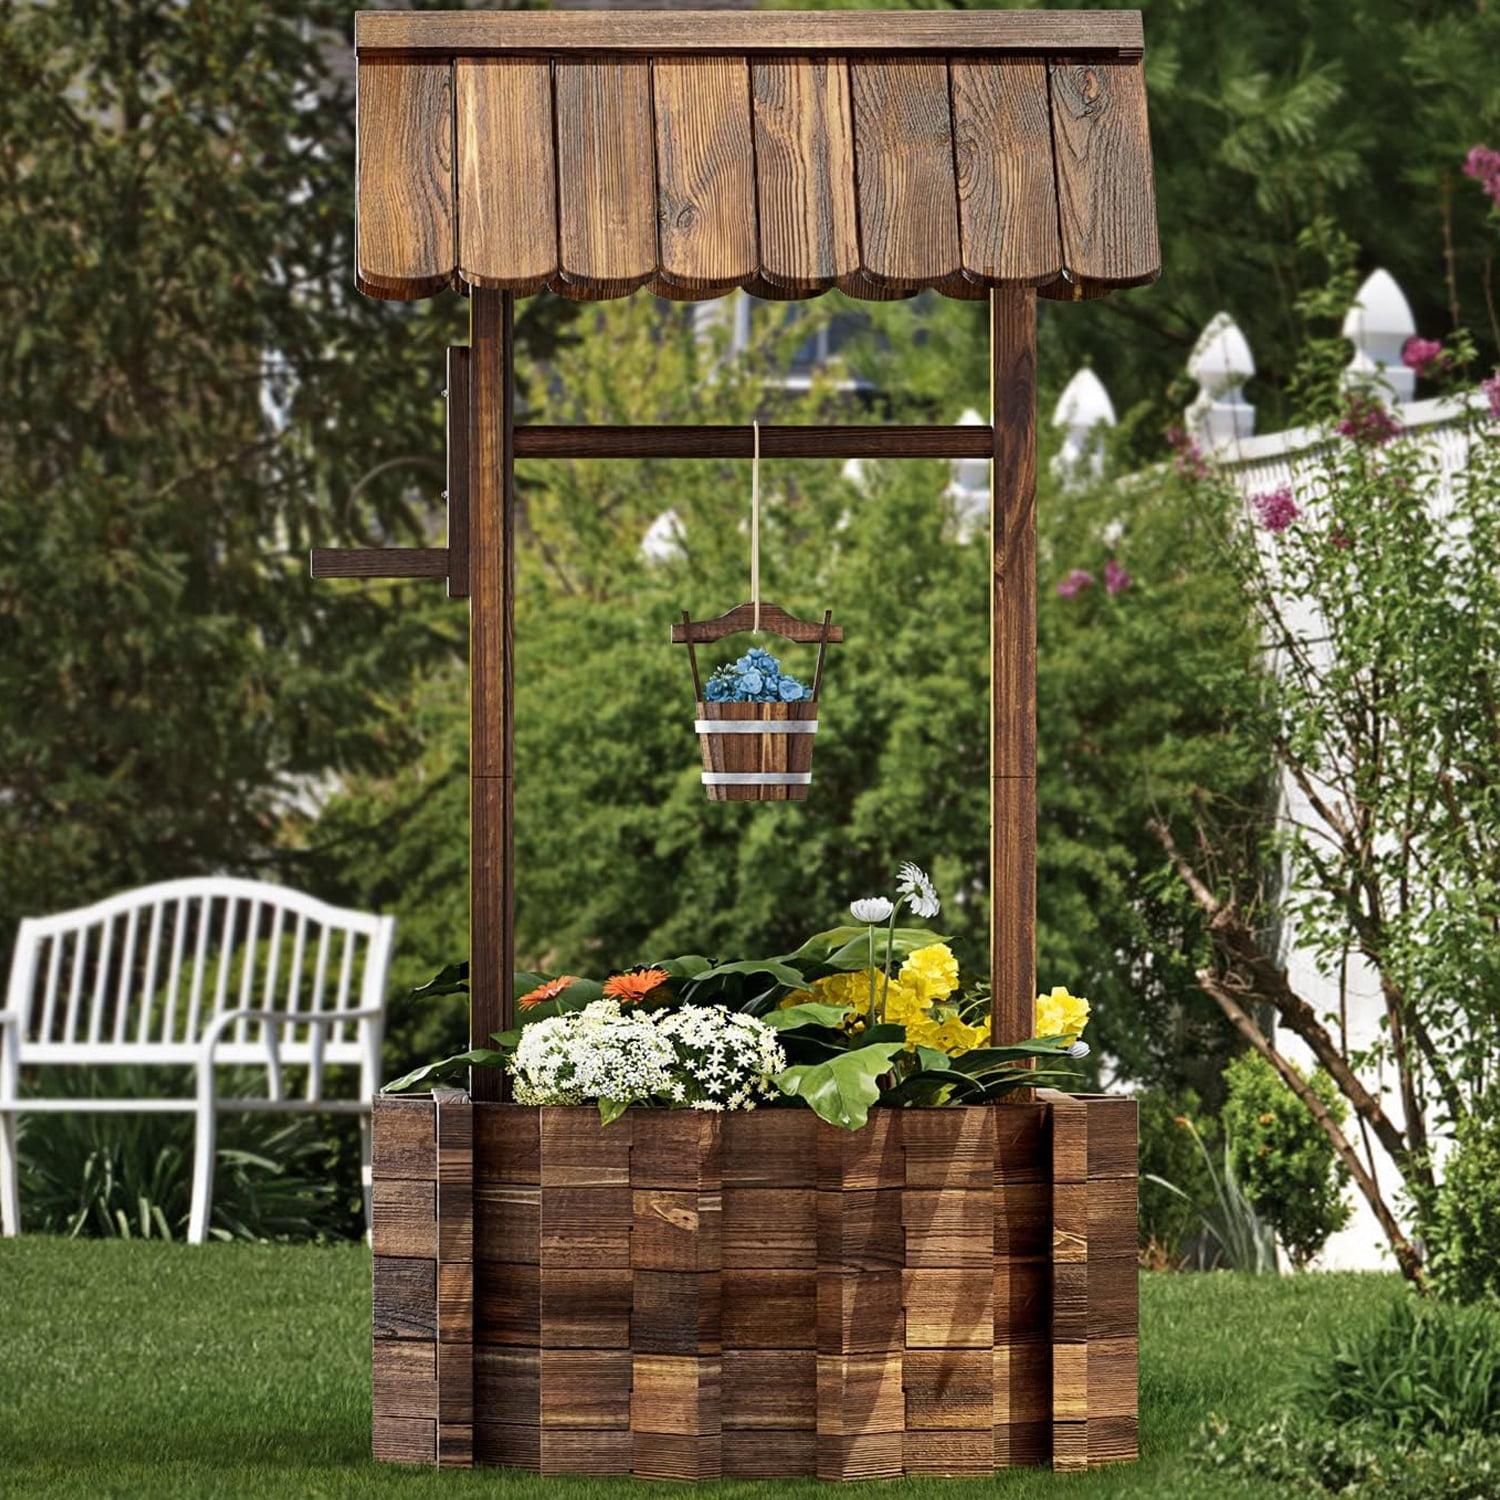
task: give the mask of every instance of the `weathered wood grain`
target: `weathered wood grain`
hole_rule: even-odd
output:
[[[476,1259],[536,1265],[540,1263],[541,1188],[481,1182],[476,1187],[475,1253]]]
[[[671,426],[647,425],[584,427],[542,425],[517,427],[515,437],[517,458],[637,458],[644,457],[751,458],[756,437],[751,426]],[[861,424],[849,426],[761,426],[759,438],[762,456],[840,458],[867,457],[991,458],[993,439],[983,426],[883,426]],[[839,640],[838,626],[829,640]],[[812,622],[815,633],[822,622]]]
[[[655,133],[658,228],[657,268],[663,280],[697,295],[720,293],[748,279],[757,269],[756,197],[748,64],[742,56],[662,57],[654,59],[651,70]]]
[[[310,575],[317,579],[340,578],[436,578],[449,576],[451,562],[448,548],[424,547],[413,548],[382,547],[378,548],[314,548],[310,554]]]
[[[469,504],[471,395],[469,375],[469,350],[467,346],[450,346],[447,351],[446,436],[447,593],[449,598],[468,598],[469,592],[470,508]]]
[[[826,1274],[860,1274],[882,1271],[898,1271],[905,1263],[905,1246],[902,1191],[887,1189],[876,1190],[859,1189],[842,1192],[824,1190],[817,1193],[817,1266]]]
[[[630,1405],[633,1355],[627,1350],[544,1349],[540,1356],[540,1419],[543,1427],[595,1431],[628,1429],[630,1425]]]
[[[437,1264],[434,1260],[380,1256],[373,1261],[373,1326],[375,1339],[437,1340]]]
[[[909,1189],[990,1193],[994,1184],[996,1147],[996,1121],[993,1109],[961,1109],[907,1110],[900,1115],[902,1149],[904,1157],[904,1186]]]
[[[737,1431],[726,1428],[721,1437],[721,1457],[722,1473],[725,1478],[786,1478],[815,1474],[817,1465],[818,1438],[812,1430],[770,1431]]]
[[[1160,265],[1143,66],[1138,62],[1058,60],[1050,65],[1051,112],[1055,150],[1063,262],[1074,279],[1114,286],[1136,285],[1156,279]]]
[[[858,270],[860,262],[855,186],[854,145],[847,63],[827,56],[769,58],[752,63],[760,276],[774,288],[799,297],[819,293]]]
[[[558,257],[551,70],[547,59],[539,57],[459,58],[454,65],[454,133],[457,147],[458,273],[469,285],[528,294],[541,290],[559,269]]]
[[[815,1430],[817,1425],[816,1401],[819,1357],[813,1350],[725,1350],[722,1355],[721,1419],[724,1430],[753,1430],[774,1433]]]
[[[476,1179],[480,1184],[497,1183],[540,1186],[540,1110],[533,1107],[475,1102],[475,1159]]]
[[[427,296],[450,284],[456,260],[454,229],[451,65],[445,60],[426,62],[375,59],[360,62],[357,72],[357,279],[363,291],[405,298]]]
[[[1136,1176],[1138,1172],[1138,1108],[1133,1097],[1087,1096],[1089,1123],[1088,1173],[1090,1180]]]
[[[374,51],[461,53],[493,51],[674,53],[685,52],[955,51],[1140,53],[1144,42],[1139,11],[992,10],[964,12],[782,12],[676,11],[665,26],[658,12],[521,12],[487,11],[388,12],[369,10],[356,13],[355,44],[361,55]]]
[[[747,1349],[788,1349],[816,1347],[819,1278],[815,1272],[803,1270],[726,1270],[722,1274],[723,1339],[728,1346]]]
[[[1039,286],[1056,278],[1062,269],[1046,63],[1040,59],[955,58],[950,59],[954,139],[962,265],[965,274],[985,282],[1000,281]]]
[[[433,1341],[375,1338],[372,1348],[372,1400],[374,1415],[419,1418],[437,1420],[438,1410],[437,1344]]]
[[[878,59],[855,58],[851,65],[857,194],[862,270],[872,281],[902,288],[928,285],[961,270],[947,67],[943,59],[895,57]]]
[[[434,1419],[397,1417],[377,1413],[372,1422],[372,1454],[378,1461],[417,1464],[434,1464],[437,1460],[437,1425]]]
[[[907,1269],[903,1275],[907,1348],[963,1348],[990,1349],[994,1341],[994,1277],[992,1269]]]
[[[633,1310],[630,1329],[631,1345],[638,1352],[669,1354],[717,1353],[723,1344],[725,1308],[720,1271],[662,1271],[641,1269],[632,1273]]]
[[[537,1427],[540,1422],[540,1383],[541,1351],[536,1348],[519,1348],[477,1343],[474,1352],[474,1380],[476,1415],[481,1421]],[[612,1353],[610,1357],[628,1359],[629,1355]]]
[[[478,1344],[515,1346],[530,1349],[539,1348],[541,1335],[541,1271],[539,1266],[482,1261],[477,1264],[475,1308],[475,1337]]]
[[[540,1342],[544,1348],[619,1349],[631,1346],[632,1272],[627,1268],[555,1269],[544,1264],[541,1269],[540,1306]]]
[[[1035,434],[1036,366],[1035,293],[1024,289],[1000,288],[991,298],[992,421],[994,432],[991,520],[991,718],[992,764],[990,894],[992,1037],[998,1045],[1017,1042],[1033,1035],[1035,1008],[1036,687],[1036,438]]]
[[[695,644],[712,643],[727,636],[757,628],[754,603],[739,604],[711,619],[695,619],[687,624],[678,623],[671,626],[671,639],[674,644],[683,644],[690,640]],[[759,631],[774,634],[796,643],[815,643],[823,639],[823,622],[798,618],[775,603],[762,602],[759,612]],[[843,628],[829,624],[826,639],[831,643],[842,643]]]
[[[807,1270],[819,1265],[819,1230],[818,1195],[812,1188],[774,1189],[750,1189],[730,1188],[722,1194],[722,1243],[719,1251],[724,1269]]]
[[[438,1249],[435,1184],[429,1181],[412,1181],[378,1178],[373,1183],[372,1246],[375,1256],[436,1258]]]
[[[470,1045],[489,1047],[491,1035],[507,1027],[513,1012],[514,920],[513,746],[514,740],[514,401],[513,356],[514,298],[508,293],[476,288],[471,297],[471,380],[470,573]],[[476,1100],[500,1098],[503,1079],[498,1069],[470,1069],[470,1094]]]
[[[902,1366],[905,1401],[904,1423],[907,1429],[982,1430],[988,1437],[995,1423],[995,1363],[993,1349],[944,1349],[936,1350],[907,1350]]]
[[[543,1189],[572,1188],[630,1188],[630,1173],[632,1117],[629,1113],[608,1126],[601,1124],[597,1108],[591,1105],[572,1108],[555,1106],[540,1111],[540,1179]]]
[[[993,1429],[931,1431],[908,1428],[904,1436],[903,1457],[904,1472],[909,1476],[975,1477],[992,1475],[995,1466]]]
[[[629,1187],[555,1187],[548,1185],[541,1194],[541,1225],[540,1258],[542,1265],[555,1269],[628,1268],[632,1260],[632,1196]]]
[[[567,282],[584,284],[606,295],[621,295],[650,280],[657,265],[653,138],[649,62],[644,56],[559,62],[554,67],[555,108],[558,163],[559,276]]]

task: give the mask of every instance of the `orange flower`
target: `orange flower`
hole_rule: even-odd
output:
[[[667,971],[658,968],[633,969],[613,976],[605,982],[602,992],[604,997],[618,1000],[622,1004],[640,1003],[649,998],[672,977]]]
[[[521,1009],[528,1009],[547,1001],[555,999],[576,981],[578,977],[566,974],[543,983],[519,998],[516,1003]]]

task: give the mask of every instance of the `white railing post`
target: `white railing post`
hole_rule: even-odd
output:
[[[1219,449],[1255,434],[1255,408],[1245,399],[1243,384],[1255,374],[1255,364],[1244,335],[1228,312],[1219,312],[1208,322],[1188,361],[1188,372],[1201,389],[1185,412],[1188,434],[1204,448]]]
[[[1106,389],[1092,369],[1085,367],[1078,370],[1064,389],[1054,409],[1052,425],[1064,431],[1062,444],[1052,463],[1053,473],[1064,483],[1076,483],[1100,477],[1103,471],[1103,447],[1099,428],[1116,426],[1116,413]]]
[[[987,526],[990,502],[990,460],[983,458],[962,458],[950,460],[951,478],[946,493],[952,505],[956,532],[960,541],[967,541],[984,532]],[[964,411],[958,420],[958,425],[986,426],[988,421],[977,411],[971,408]]]
[[[1353,345],[1353,355],[1343,374],[1346,387],[1369,388],[1376,394],[1402,402],[1413,400],[1417,374],[1402,363],[1403,346],[1416,332],[1415,321],[1406,297],[1390,273],[1379,268],[1362,283],[1345,317],[1341,332]]]

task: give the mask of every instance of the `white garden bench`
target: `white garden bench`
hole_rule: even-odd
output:
[[[201,1244],[207,1235],[213,1186],[216,1112],[256,1110],[353,1113],[361,1115],[363,1180],[368,1213],[370,1186],[370,1108],[378,1080],[387,976],[395,918],[334,907],[283,887],[223,876],[172,881],[115,895],[88,907],[20,922],[0,1028],[0,1226],[7,1237],[20,1233],[17,1113],[193,1111],[197,1119],[188,1239]],[[195,1097],[120,1099],[21,1096],[21,1069],[65,1065],[95,1067],[138,1064],[195,1069]],[[216,1093],[215,1068],[222,1066],[266,1067],[265,1097],[225,1098]],[[323,1097],[325,1067],[356,1064],[360,1071],[358,1098]],[[307,1070],[300,1098],[286,1097],[284,1068]]]

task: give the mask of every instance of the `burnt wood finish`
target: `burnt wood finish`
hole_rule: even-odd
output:
[[[374,1435],[376,1456],[397,1462],[510,1464],[545,1474],[594,1473],[664,1478],[976,1476],[1021,1463],[1080,1468],[1136,1454],[1135,1108],[1132,1100],[1042,1093],[1034,1103],[925,1111],[876,1111],[863,1132],[839,1132],[802,1109],[733,1114],[633,1110],[606,1128],[594,1110],[384,1097],[376,1101]]]
[[[1062,52],[1095,55],[1139,55],[1144,47],[1140,14],[1133,11],[988,11],[951,14],[916,11],[866,12],[777,12],[753,15],[710,11],[674,11],[666,24],[657,12],[362,12],[356,15],[355,45],[361,55],[382,51],[454,53],[504,51],[745,52],[970,50],[984,52]]]
[[[843,629],[823,621],[801,620],[775,604],[764,602],[759,606],[758,627],[762,632],[775,634],[795,643],[843,643]],[[694,620],[671,626],[671,639],[674,644],[692,643],[701,644],[716,642],[724,637],[756,628],[757,614],[753,603],[738,605],[718,616],[707,620]]]
[[[561,426],[521,426],[515,430],[517,458],[752,458],[754,451],[754,429],[748,426],[621,426],[589,427]],[[993,450],[989,435],[982,426],[881,426],[863,424],[844,426],[762,426],[759,432],[761,457],[868,458],[988,458]]]
[[[454,283],[531,295],[545,287],[582,301],[624,295],[643,285],[670,299],[712,298],[739,286],[771,298],[812,296],[836,285],[853,296],[885,301],[927,288],[969,299],[1000,285],[1034,285],[1050,296],[1087,297],[1152,279],[1159,271],[1138,14],[1123,12],[778,13],[642,15],[525,13],[372,13],[359,17],[359,285],[377,297],[421,297]]]
[[[448,548],[317,548],[310,550],[310,575],[315,578],[446,578],[450,576],[450,553]]]
[[[991,775],[990,927],[993,1037],[998,1044],[1009,1044],[1033,1036],[1035,1009],[1036,669],[1035,494],[1036,472],[1036,294],[1024,288],[1001,288],[992,293],[991,330],[993,450],[991,494]]]
[[[513,748],[514,736],[514,460],[513,295],[476,288],[471,300],[470,547],[471,602],[470,607],[470,1037],[472,1046],[488,1045],[492,1034],[508,1027],[513,1013],[514,923]],[[475,1098],[499,1097],[500,1071],[474,1069],[470,1086]]]

